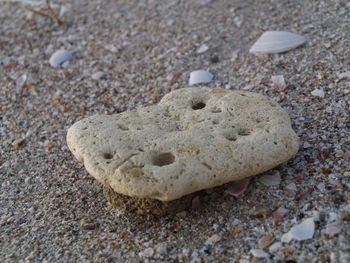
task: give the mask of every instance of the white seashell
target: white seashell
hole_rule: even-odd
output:
[[[310,93],[314,96],[315,96],[319,97],[324,98],[325,94],[323,90],[321,89],[316,89],[314,90]]]
[[[207,83],[211,81],[213,77],[213,76],[210,72],[202,70],[198,70],[190,73],[189,85],[193,85],[201,83]]]
[[[254,44],[249,51],[251,53],[279,53],[288,51],[297,47],[305,43],[306,42],[306,38],[302,36],[293,33],[281,31],[265,31],[261,36]]]
[[[266,258],[270,256],[270,255],[261,249],[251,249],[250,251],[253,256],[259,258]]]
[[[17,88],[21,88],[24,87],[25,84],[27,80],[27,75],[26,73],[22,75],[18,78],[17,78],[16,82],[16,86]]]
[[[91,78],[95,80],[98,80],[104,76],[106,74],[102,71],[99,71],[91,75]]]
[[[52,67],[57,67],[64,63],[64,62],[68,61],[72,59],[72,54],[69,52],[65,50],[59,50],[55,52],[54,53],[50,58],[49,62]]]
[[[209,48],[207,45],[204,44],[198,48],[197,53],[200,54],[201,54],[207,51]]]

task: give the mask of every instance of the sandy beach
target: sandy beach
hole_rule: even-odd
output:
[[[99,0],[89,1],[78,0],[74,1],[51,1],[50,7],[18,2],[0,2],[0,262],[240,262],[317,262],[348,263],[350,259],[350,2],[341,0],[314,1],[170,0],[165,1],[147,0]],[[252,178],[246,191],[237,198],[226,193],[235,183],[230,183],[203,192],[203,201],[198,209],[188,209],[175,215],[157,216],[135,216],[121,213],[109,205],[103,194],[103,186],[85,171],[84,166],[75,159],[67,147],[66,139],[67,129],[77,121],[95,114],[112,114],[155,104],[166,94],[176,89],[188,87],[190,72],[200,69],[207,70],[215,77],[204,87],[251,91],[270,97],[281,105],[290,115],[294,129],[300,139],[300,150],[294,158],[272,170]],[[284,53],[256,55],[248,51],[261,34],[269,30],[289,31],[304,36],[307,40],[304,45]],[[315,226],[311,239],[287,241],[283,236],[294,227],[311,218]],[[50,56],[62,48],[72,53],[73,59],[59,67],[52,67],[49,63]],[[283,91],[275,90],[270,78],[283,75],[287,86]],[[279,175],[280,181],[273,185],[263,184],[262,176]],[[282,208],[284,212],[276,216],[276,211]],[[96,78],[96,72],[104,72]]]

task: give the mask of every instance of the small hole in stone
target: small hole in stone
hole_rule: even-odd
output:
[[[217,120],[213,120],[212,123],[213,124],[215,125],[219,123],[219,121]]]
[[[122,130],[126,131],[130,129],[129,128],[122,124],[117,124],[117,127]]]
[[[242,93],[239,95],[243,96],[247,96],[245,94]]]
[[[238,133],[238,135],[242,136],[246,136],[250,135],[250,131],[247,129],[240,129]]]
[[[275,140],[274,143],[276,146],[278,144]]]
[[[104,153],[103,157],[106,159],[112,159],[113,157],[113,155],[109,153]]]
[[[206,105],[206,104],[202,102],[197,102],[199,103],[194,103],[196,104],[192,105],[192,109],[195,110],[203,109]]]
[[[236,141],[237,139],[237,137],[236,136],[232,134],[229,134],[225,136],[227,140],[232,141]]]
[[[160,166],[165,166],[170,164],[174,162],[175,158],[173,154],[169,153],[160,153],[153,158],[152,163],[153,165]]]
[[[219,108],[214,108],[210,111],[213,113],[219,113],[223,111]]]

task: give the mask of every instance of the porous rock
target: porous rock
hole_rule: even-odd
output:
[[[264,172],[286,161],[295,155],[298,149],[298,138],[292,129],[289,116],[277,103],[267,97],[254,93],[222,89],[196,88],[184,88],[172,92],[163,97],[159,104],[112,115],[97,115],[83,119],[76,123],[68,130],[67,141],[70,149],[78,160],[83,162],[88,172],[107,187],[120,195],[125,195],[133,198],[152,199],[168,202],[203,189],[210,188]]]

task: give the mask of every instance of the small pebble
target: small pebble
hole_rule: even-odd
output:
[[[24,141],[24,139],[20,138],[15,140],[11,143],[11,144],[15,150],[18,150]]]

